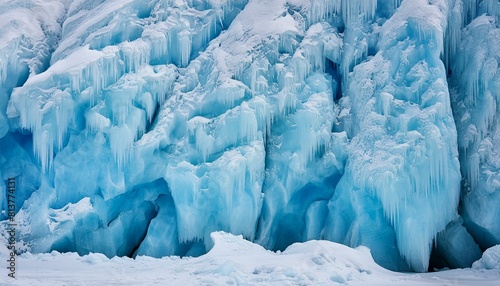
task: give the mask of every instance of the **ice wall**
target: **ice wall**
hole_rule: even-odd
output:
[[[377,28],[378,39],[376,47],[367,47],[379,51],[362,63],[356,66],[346,81],[347,86],[340,105],[349,115],[344,117],[351,141],[349,146],[346,170],[329,204],[330,214],[325,232],[325,238],[355,246],[361,244],[367,245],[373,249],[374,257],[386,265],[393,265],[403,270],[406,265],[395,255],[386,255],[398,249],[404,260],[413,270],[426,271],[434,237],[457,215],[456,208],[459,199],[460,175],[457,154],[455,125],[451,110],[445,68],[440,59],[443,49],[444,32],[446,28],[446,1],[403,1],[393,16]]]
[[[499,9],[496,1],[448,0],[355,0],[314,1],[310,0],[190,0],[62,1],[1,2],[0,11],[6,20],[0,26],[0,191],[4,194],[7,177],[18,178],[20,239],[33,252],[61,251],[100,252],[108,256],[165,255],[200,255],[208,251],[211,231],[223,230],[253,240],[269,249],[282,250],[293,242],[327,238],[352,246],[367,245],[378,263],[391,269],[426,271],[433,242],[450,265],[461,267],[479,255],[474,239],[484,248],[498,241],[498,213],[493,206],[498,200],[497,128],[498,76],[497,38]],[[460,181],[459,158],[467,192],[462,192],[464,226],[457,212]],[[449,79],[453,101],[450,107]],[[483,40],[480,50],[473,44]],[[4,195],[0,196],[0,205],[5,205]]]
[[[327,72],[328,61],[339,61],[341,40],[335,28],[329,25],[301,26],[302,20],[313,12],[314,6],[287,7],[284,1],[253,1],[234,20],[229,29],[208,46],[205,53],[191,62],[180,79],[182,86],[178,95],[169,99],[160,112],[156,127],[137,143],[142,150],[153,150],[171,145],[173,150],[165,178],[171,188],[178,216],[179,236],[180,241],[206,240],[211,231],[222,228],[258,241],[270,248],[284,248],[293,242],[306,240],[308,236],[318,238],[323,223],[307,219],[306,209],[314,203],[329,198],[343,167],[343,147],[345,136],[332,134],[331,129],[335,118],[333,96],[339,82],[332,63],[332,70]],[[322,34],[327,35],[326,40],[318,39]],[[177,130],[179,124],[187,125]]]
[[[43,184],[33,196],[22,205],[24,215],[19,217],[25,227],[20,237],[31,246],[33,251],[46,251],[53,249],[83,253],[102,252],[109,256],[120,255],[132,255],[144,239],[146,246],[139,249],[151,255],[184,254],[191,248],[176,241],[177,233],[159,249],[148,250],[149,237],[145,239],[150,222],[156,216],[165,217],[164,213],[172,213],[171,204],[164,204],[165,198],[171,196],[170,188],[163,179],[167,170],[167,152],[159,152],[165,155],[145,157],[140,148],[134,149],[134,143],[153,127],[159,109],[172,94],[176,83],[178,92],[187,86],[178,83],[188,77],[179,78],[178,68],[185,68],[192,58],[226,27],[244,5],[245,1],[218,2],[124,1],[67,1],[65,20],[60,27],[61,40],[53,43],[58,47],[50,56],[50,65],[45,72],[32,76],[22,86],[12,92],[7,111],[14,132],[32,132],[32,139],[27,139],[27,149],[36,159],[28,159],[41,169]],[[77,213],[71,210],[70,205],[87,200],[90,207]],[[161,233],[155,231],[156,221],[151,228],[153,238],[157,239]],[[48,218],[52,212],[65,214]],[[45,226],[48,220],[55,222],[52,227]],[[179,42],[178,34],[185,35],[184,41]],[[255,206],[259,210],[260,192]],[[21,178],[31,179],[26,172]],[[105,237],[108,243],[101,242]]]
[[[499,147],[500,131],[499,127],[500,119],[499,115],[500,91],[499,55],[500,35],[499,23],[500,17],[500,3],[496,1],[479,1],[470,4],[463,9],[475,9],[468,14],[481,16],[464,21],[459,44],[455,54],[455,60],[450,64],[453,104],[457,125],[460,156],[463,177],[462,206],[461,210],[465,225],[479,245],[484,249],[500,243],[500,211],[497,206],[500,201],[500,151]]]
[[[340,58],[341,38],[335,28],[326,23],[314,26],[314,22],[331,17],[312,2],[289,7],[285,1],[253,1],[237,15],[246,2],[97,1],[90,3],[74,1],[69,3],[57,48],[51,55],[50,67],[43,73],[32,77],[10,96],[8,115],[18,131],[27,130],[32,133],[34,162],[43,171],[43,186],[23,204],[23,239],[29,243],[33,251],[63,250],[84,253],[91,251],[102,252],[109,256],[138,254],[161,255],[195,255],[205,251],[202,243],[213,230],[227,230],[254,240],[263,203],[273,205],[273,184],[281,184],[287,188],[289,199],[266,215],[277,237],[290,228],[290,221],[281,222],[282,215],[300,209],[299,219],[307,226],[298,233],[298,237],[283,244],[319,236],[322,225],[314,220],[310,211],[306,219],[306,209],[318,199],[325,205],[343,168],[345,135],[332,135],[331,130],[335,118],[333,99],[340,83],[334,62]],[[291,170],[287,180],[272,182],[281,175],[281,168]],[[167,222],[173,233],[166,235],[163,228]],[[279,167],[267,167],[269,160],[274,160]],[[272,144],[275,155],[266,153]],[[105,237],[111,238],[104,244],[98,242]],[[297,157],[288,163],[288,155]],[[44,227],[47,216],[51,224]],[[327,40],[319,39],[326,32]]]
[[[30,154],[31,143],[27,139],[28,135],[22,132],[20,133],[10,132],[16,129],[16,124],[8,119],[7,108],[10,96],[14,88],[21,86],[31,77],[44,71],[48,68],[51,54],[55,47],[56,39],[60,36],[61,30],[60,24],[64,18],[65,6],[58,1],[47,1],[43,3],[36,1],[0,1],[0,16],[2,20],[0,24],[0,179],[0,206],[2,210],[7,210],[7,202],[6,195],[7,187],[5,183],[10,178],[19,177],[17,184],[18,196],[17,201],[19,205],[34,191],[40,186],[40,173],[38,167],[32,161]],[[0,216],[0,220],[6,219],[6,213],[2,212]]]

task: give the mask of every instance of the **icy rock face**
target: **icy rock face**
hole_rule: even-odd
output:
[[[477,12],[480,16],[475,19],[463,29],[462,41],[455,60],[450,67],[453,73],[452,82],[455,87],[453,97],[453,103],[457,125],[462,172],[464,176],[464,188],[462,196],[462,213],[467,227],[478,243],[484,249],[500,243],[500,210],[498,206],[500,199],[500,101],[500,74],[499,70],[500,54],[500,4],[496,1],[482,1]]]
[[[480,246],[492,244],[498,228],[498,213],[481,214],[479,206],[486,200],[499,202],[495,186],[498,169],[496,162],[498,76],[495,46],[499,8],[496,1],[394,0],[321,1],[303,0],[251,0],[105,1],[62,1],[1,2],[0,11],[8,21],[2,22],[0,38],[0,191],[5,194],[5,179],[16,176],[18,183],[20,239],[34,252],[60,251],[99,252],[109,256],[134,256],[201,255],[211,247],[210,232],[222,230],[246,237],[269,249],[282,250],[298,240],[327,239],[353,246],[367,245],[378,263],[390,269],[426,271],[433,241],[437,236],[449,262],[459,265],[461,245],[471,245],[464,257],[474,261],[478,249],[468,232],[456,222],[460,185],[458,145],[463,170],[468,170],[467,180],[474,183],[469,195],[464,195],[464,224],[478,234],[487,233]],[[458,139],[450,105],[446,73],[451,69],[455,112],[459,135],[474,127],[477,132]],[[477,42],[478,31],[489,37],[478,55],[470,44],[458,49],[459,43]],[[489,14],[473,20],[482,10]],[[5,210],[6,203],[2,194],[0,202]]]

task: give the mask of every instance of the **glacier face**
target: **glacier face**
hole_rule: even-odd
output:
[[[443,47],[444,29],[446,23],[445,2],[429,5],[424,1],[404,1],[395,14],[379,28],[377,46],[367,49],[379,50],[374,56],[357,65],[349,76],[341,104],[342,108],[350,110],[350,142],[346,171],[329,206],[331,217],[326,232],[327,237],[353,244],[375,245],[374,256],[386,257],[397,247],[411,268],[420,271],[426,270],[435,234],[444,228],[457,215],[454,208],[440,208],[444,201],[450,206],[458,205],[460,176],[456,148],[456,133],[448,95],[445,67],[440,59]],[[396,246],[385,243],[382,247],[377,236],[364,234],[373,223],[379,223],[379,216],[390,223],[380,223],[384,241],[396,241]],[[374,214],[366,214],[366,208],[379,210]],[[434,20],[424,23],[418,22],[426,16]],[[352,213],[347,219],[343,218],[342,213]],[[345,32],[346,36],[351,31],[347,28]],[[355,211],[361,207],[362,211]]]
[[[482,250],[500,243],[499,178],[499,37],[500,3],[495,0],[355,0],[253,0],[101,1],[66,0],[40,1],[0,1],[0,11],[5,19],[0,33],[0,205],[6,210],[6,179],[17,178],[18,221],[21,226],[20,240],[33,252],[61,251],[100,252],[108,256],[165,255],[201,255],[210,247],[210,232],[222,230],[241,235],[272,250],[282,250],[296,241],[327,239],[351,246],[368,245],[376,261],[389,269],[427,271],[431,253],[449,267],[466,267],[479,258]]]
[[[500,44],[500,2],[490,1],[480,6],[477,17],[466,26],[462,34],[463,44],[457,52],[457,60],[452,64],[452,69],[458,72],[452,76],[452,80],[455,85],[453,92],[453,99],[459,136],[459,146],[462,171],[464,175],[464,191],[462,195],[464,222],[481,247],[487,248],[500,243],[500,226],[498,222],[500,211],[497,206],[500,199],[500,150],[499,146],[500,132],[499,126],[500,120],[499,112],[500,104],[500,75],[498,66],[500,56],[498,48]]]

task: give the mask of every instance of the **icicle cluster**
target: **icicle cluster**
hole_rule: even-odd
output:
[[[449,100],[444,67],[439,58],[442,52],[443,30],[446,24],[444,2],[440,1],[430,4],[425,1],[406,1],[380,29],[379,51],[371,58],[355,67],[347,81],[349,85],[346,89],[349,100],[343,99],[343,108],[350,110],[353,137],[348,149],[349,153],[345,175],[341,180],[329,205],[331,221],[327,223],[324,237],[353,245],[364,244],[378,250],[373,253],[375,258],[395,269],[405,269],[405,264],[398,255],[386,255],[397,248],[405,262],[416,271],[426,271],[434,238],[456,215],[456,207],[458,203],[460,176],[456,150],[456,133]],[[369,235],[375,223],[383,238],[378,240]],[[350,213],[346,218],[336,217],[346,212]],[[384,215],[389,224],[380,220],[380,215]],[[442,201],[447,201],[447,206],[443,209]],[[367,208],[374,211],[368,212],[360,211]],[[390,244],[392,238],[396,245]]]
[[[453,104],[457,125],[461,166],[464,177],[463,200],[463,211],[464,223],[475,239],[482,248],[487,248],[500,242],[500,228],[496,223],[498,216],[498,212],[484,213],[484,209],[493,208],[500,200],[500,193],[498,187],[500,161],[497,159],[500,151],[497,143],[500,137],[499,121],[500,101],[499,45],[500,31],[499,27],[500,15],[500,3],[496,1],[485,0],[485,1],[466,1],[462,10],[466,17],[460,26],[462,34],[455,49],[454,60],[449,67],[452,72],[451,82],[454,87]]]

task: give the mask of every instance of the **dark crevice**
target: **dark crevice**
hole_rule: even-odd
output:
[[[154,127],[155,126],[158,119],[159,114],[161,109],[161,107],[160,103],[157,103],[152,117],[151,120],[152,121],[147,121],[146,127],[145,134],[151,131]]]
[[[130,253],[125,256],[132,258],[135,258],[136,256],[137,251],[143,242],[146,237],[148,233],[149,227],[152,221],[157,217],[159,212],[158,210],[158,206],[156,204],[151,217],[147,219],[147,221],[145,229],[137,243],[130,252]]]
[[[29,77],[29,68],[25,65],[23,65],[23,67],[21,71],[19,72],[16,84],[16,87],[20,87],[23,86],[28,79]],[[7,92],[9,92],[9,94],[11,94],[12,90],[11,90]]]
[[[325,66],[325,72],[331,76],[332,78],[332,85],[333,96],[335,103],[339,103],[338,102],[342,96],[342,79],[339,72],[339,65],[330,60],[330,59],[326,58],[325,61],[326,61]]]
[[[428,272],[434,272],[438,271],[442,269],[451,268],[451,267],[444,257],[440,252],[434,244],[429,261]]]

